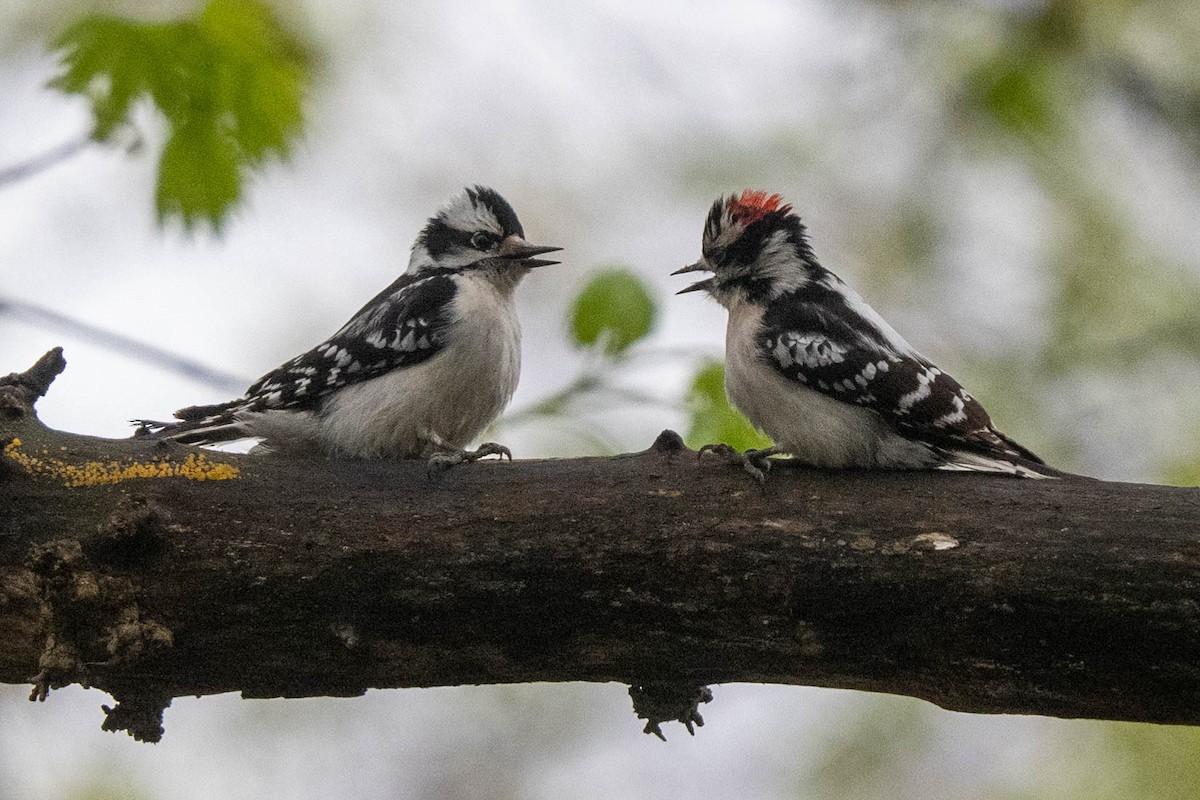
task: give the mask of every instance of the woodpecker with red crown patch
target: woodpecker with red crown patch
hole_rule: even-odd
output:
[[[960,384],[921,355],[849,286],[819,263],[810,246],[805,226],[780,195],[750,190],[718,200],[712,205],[702,237],[702,258],[673,274],[703,271],[714,273],[679,292],[705,291],[728,310],[725,385],[730,401],[775,442],[773,447],[736,456],[761,481],[773,455],[786,454],[815,467],[852,468],[977,470],[1037,478],[1055,474],[1038,456],[995,429],[985,409]],[[732,454],[727,445],[702,447]]]

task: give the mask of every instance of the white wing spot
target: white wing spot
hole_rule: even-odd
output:
[[[786,368],[790,367],[795,363],[787,346],[781,337],[775,345],[772,350],[774,356],[781,367]]]
[[[956,394],[952,399],[953,410],[943,415],[934,421],[934,425],[938,427],[945,427],[966,420],[965,405],[963,398]]]
[[[936,376],[930,374],[928,370],[924,370],[917,375],[918,385],[916,389],[901,396],[898,401],[897,409],[898,413],[903,414],[907,413],[913,405],[931,395],[930,385]]]
[[[848,351],[846,347],[838,344],[821,335],[811,335],[790,333],[782,336],[775,348],[776,357],[784,367],[796,363],[811,368],[822,367],[844,362]],[[781,349],[786,351],[789,361],[785,363]]]

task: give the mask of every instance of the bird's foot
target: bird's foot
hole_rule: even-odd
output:
[[[506,456],[511,463],[512,459],[511,451],[505,446],[491,442],[481,444],[476,450],[453,449],[437,451],[430,456],[427,463],[427,468],[430,475],[444,471],[456,465],[466,462],[473,462],[490,455],[498,455],[502,461]]]
[[[765,484],[766,478],[772,466],[770,456],[779,454],[783,451],[777,447],[758,449],[750,449],[740,453],[728,444],[720,443],[702,445],[698,452],[698,457],[702,457],[706,453],[710,452],[725,459],[731,463],[740,465],[761,484]]]

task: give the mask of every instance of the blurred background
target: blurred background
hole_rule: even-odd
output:
[[[531,240],[565,246],[564,265],[533,273],[517,291],[526,341],[522,384],[507,415],[490,434],[524,458],[643,450],[664,426],[686,433],[692,446],[719,438],[745,446],[755,435],[724,404],[719,384],[725,312],[697,295],[671,297],[687,281],[667,273],[697,257],[705,212],[717,195],[752,187],[783,193],[808,222],[816,252],[916,346],[973,391],[1003,430],[1060,467],[1107,479],[1198,485],[1200,476],[1200,5],[1192,1],[848,0],[628,3],[615,0],[409,3],[374,0],[280,0],[232,34],[228,50],[254,67],[272,101],[231,156],[217,140],[198,162],[168,102],[113,109],[116,81],[63,75],[63,56],[125,29],[87,21],[98,12],[136,23],[237,22],[236,3],[5,0],[0,22],[0,372],[24,369],[51,346],[64,345],[69,367],[38,407],[47,425],[80,433],[125,437],[131,417],[166,418],[175,408],[234,397],[255,377],[323,339],[405,268],[412,238],[437,207],[465,184],[493,185],[515,205]],[[797,687],[718,686],[695,739],[668,725],[666,744],[642,735],[622,686],[539,685],[370,692],[359,699],[244,701],[234,696],[177,700],[165,714],[166,738],[156,747],[100,732],[102,693],[71,688],[31,705],[24,687],[0,686],[0,798],[431,797],[997,798],[1200,798],[1200,729],[947,713],[917,700]],[[145,67],[151,77],[174,74],[170,47]]]

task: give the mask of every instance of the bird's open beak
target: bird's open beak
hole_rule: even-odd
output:
[[[698,261],[687,265],[671,273],[671,275],[678,275],[698,271],[710,271],[703,261],[702,259]]]
[[[683,289],[676,292],[677,295],[696,291],[708,291],[714,288],[716,284],[716,277],[712,277],[693,283]]]
[[[514,234],[505,238],[501,243],[498,251],[501,258],[520,261],[521,266],[529,268],[558,264],[558,261],[534,258],[532,256],[563,250],[562,247],[533,245],[521,237]]]
[[[676,293],[677,295],[696,291],[704,291],[711,290],[715,285],[716,281],[715,277],[712,277],[693,283]],[[699,271],[711,271],[702,258],[694,263],[685,266],[671,273],[673,275],[679,275]]]

